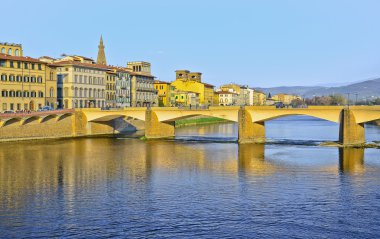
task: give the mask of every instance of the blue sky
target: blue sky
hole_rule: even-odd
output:
[[[380,76],[380,40],[379,21],[380,1],[374,0],[274,0],[250,1],[240,0],[230,1],[196,0],[186,1],[170,0],[118,1],[114,0],[102,1],[73,0],[59,1],[37,0],[0,0],[1,20],[0,41],[23,43],[24,54],[35,58],[44,55],[57,57],[63,53],[83,55],[96,59],[98,42],[101,34],[103,34],[108,64],[125,66],[127,61],[144,60],[152,63],[152,73],[159,79],[169,81],[174,80],[176,69],[186,69],[203,72],[203,81],[216,85],[232,82],[262,87],[292,85],[318,85],[358,81]]]

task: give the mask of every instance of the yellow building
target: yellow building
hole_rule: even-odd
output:
[[[199,104],[199,93],[195,92],[184,91],[180,91],[176,90],[174,93],[175,99],[175,106],[193,107],[196,108]]]
[[[0,86],[1,90],[0,103],[0,111],[10,110],[14,111],[25,110],[37,110],[48,104],[55,109],[57,100],[56,101],[57,92],[55,72],[55,66],[30,57],[7,55],[9,54],[0,54]],[[22,49],[17,47],[12,48],[12,53],[22,55]],[[5,48],[3,43],[0,48],[1,49]],[[18,46],[22,45],[12,44]]]
[[[230,91],[230,92],[234,92],[239,95],[241,90],[241,86],[237,84],[231,83],[229,84],[225,84],[220,87],[220,90],[225,92]]]
[[[6,54],[12,56],[23,56],[22,45],[20,44],[9,43],[5,42],[6,43],[0,42],[0,53],[2,54]]]
[[[168,82],[156,80],[154,82],[154,86],[158,93],[157,92],[158,100],[158,106],[163,107],[170,107],[175,105],[175,97],[174,93],[175,87],[173,86]]]
[[[302,99],[301,97],[296,95],[287,94],[279,93],[281,94],[277,94],[273,96],[272,95],[272,99],[278,102],[281,102],[285,104],[285,105],[289,105],[292,101],[293,100],[298,99]]]
[[[259,106],[264,105],[266,105],[266,94],[262,92],[254,90],[253,95],[253,105]]]
[[[177,70],[176,73],[176,80],[170,84],[173,86],[178,90],[181,91],[194,92],[199,94],[199,104],[204,106],[208,106],[213,105],[214,101],[214,86],[210,84],[204,83],[202,83],[201,77],[202,73],[198,72],[191,72],[187,70]]]
[[[117,72],[115,71],[107,71],[106,74],[106,106],[108,107],[115,108],[116,106],[116,84]]]

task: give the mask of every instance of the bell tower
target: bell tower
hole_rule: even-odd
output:
[[[100,38],[100,42],[98,48],[97,64],[107,65],[106,60],[105,53],[104,49],[105,47],[103,43],[102,34]]]

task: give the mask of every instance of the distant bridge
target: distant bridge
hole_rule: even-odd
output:
[[[239,107],[233,106],[229,107],[211,107],[208,109],[182,109],[166,107],[152,107],[151,109],[141,108],[126,108],[118,110],[103,110],[95,108],[90,108],[71,110],[67,110],[40,112],[29,114],[18,114],[0,115],[0,127],[6,127],[11,124],[18,123],[22,125],[37,120],[42,123],[53,119],[57,120],[74,114],[81,119],[82,124],[93,123],[99,123],[108,124],[117,118],[134,119],[145,121],[145,135],[147,139],[173,137],[175,133],[174,123],[176,120],[196,116],[207,116],[220,118],[239,123],[239,143],[258,142],[265,142],[265,121],[292,115],[305,115],[341,124],[340,125],[339,139],[340,143],[346,146],[353,145],[359,145],[365,143],[364,123],[375,120],[380,119],[380,106],[350,106],[349,108],[344,106],[311,106],[308,108],[287,108],[277,109],[271,106],[253,106]],[[81,124],[76,124],[78,129]]]

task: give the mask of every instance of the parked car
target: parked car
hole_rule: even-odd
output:
[[[275,105],[276,108],[285,108],[286,107],[284,103],[280,102],[277,102]]]
[[[11,110],[6,110],[2,113],[7,114],[14,114],[15,112]]]
[[[48,111],[55,110],[50,106],[45,106],[37,110],[41,112],[42,111]]]

